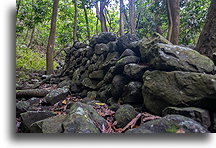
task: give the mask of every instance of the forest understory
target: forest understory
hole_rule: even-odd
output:
[[[216,111],[215,107],[216,99],[216,78],[215,74],[216,54],[215,30],[216,18],[216,2],[212,0],[201,0],[197,1],[189,0],[116,0],[94,0],[90,1],[80,0],[56,0],[52,1],[46,0],[41,1],[37,0],[27,1],[17,0],[16,21],[16,133],[129,133],[216,133]]]

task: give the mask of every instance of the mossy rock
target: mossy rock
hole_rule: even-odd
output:
[[[195,107],[206,108],[209,110],[215,111],[216,93],[216,77],[213,75],[197,73],[175,71],[171,72],[157,71],[146,71],[143,76],[143,82],[142,92],[144,100],[145,107],[154,114],[161,115],[163,109],[170,106],[177,107],[175,106],[182,107],[193,106]]]
[[[133,119],[138,115],[138,111],[137,113],[134,108],[130,105],[129,104],[125,104],[125,105],[120,106],[118,110],[116,111],[115,118],[117,122],[117,123],[116,127],[118,128],[122,128],[124,127]]]
[[[97,113],[96,110],[94,110],[92,106],[78,102],[76,102],[71,106],[70,111],[65,120],[63,123],[64,134],[65,133],[100,133],[100,132],[99,128],[106,127],[107,127],[107,123],[106,120]]]
[[[65,119],[66,115],[62,115],[64,114],[60,115],[59,115],[52,117],[42,120],[36,122],[31,125],[31,131],[35,133],[62,133],[63,131],[62,124]]]
[[[193,107],[168,107],[163,110],[163,116],[167,115],[172,114],[182,115],[190,118],[198,122],[203,126],[206,128],[209,128],[211,124],[210,115],[208,111],[204,109]]]
[[[213,74],[215,66],[212,60],[196,51],[189,48],[175,45],[159,43],[154,44],[150,43],[149,44],[145,44],[140,46],[141,58],[144,61],[148,63],[151,67],[159,70],[168,71],[186,71],[191,72],[206,73]]]
[[[132,129],[125,133],[208,133],[209,131],[197,122],[189,118],[179,115],[168,115],[162,118],[149,121],[141,125],[140,127]]]

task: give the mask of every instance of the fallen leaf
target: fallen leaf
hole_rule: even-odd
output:
[[[184,129],[181,128],[177,130],[176,133],[185,133]]]
[[[66,105],[67,104],[67,100],[66,99],[62,101],[62,104]]]
[[[101,105],[99,106],[107,105],[104,103],[95,103],[97,105]]]

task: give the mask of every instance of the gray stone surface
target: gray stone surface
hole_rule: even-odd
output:
[[[197,122],[189,118],[179,115],[168,115],[164,117],[159,119],[149,121],[143,124],[137,128],[132,129],[126,132],[127,133],[208,133],[209,131]]]
[[[124,88],[122,96],[123,103],[128,104],[141,104],[143,103],[142,90],[142,83],[137,81],[132,81],[128,83]]]
[[[193,72],[206,73],[210,73],[210,74],[214,73],[214,64],[211,59],[205,56],[200,54],[196,51],[189,48],[175,45],[165,44],[161,43],[157,43],[149,47],[150,45],[143,44],[140,48],[141,55],[141,59],[149,63],[150,66],[154,68],[159,70],[170,71],[184,71]]]
[[[69,93],[69,87],[65,87],[61,88],[58,88],[54,90],[53,90],[44,98],[45,102],[50,103],[48,104],[53,105],[59,101],[60,101],[65,99]]]
[[[123,128],[133,119],[138,115],[138,111],[137,113],[134,108],[130,105],[126,104],[121,106],[120,106],[118,110],[117,110],[115,114],[115,118],[117,122],[117,123],[116,127],[119,128]]]
[[[192,107],[185,107],[181,108],[177,107],[168,107],[163,110],[163,116],[169,115],[172,114],[176,114],[185,116],[194,120],[198,122],[203,126],[208,129],[210,127],[211,123],[210,116],[208,111],[200,108]]]
[[[197,73],[175,71],[171,72],[157,71],[146,71],[143,76],[143,81],[144,83],[142,88],[142,92],[144,100],[145,107],[150,111],[157,115],[161,115],[163,109],[170,106],[174,106],[184,107],[191,106],[203,108],[207,108],[210,110],[215,110],[216,92],[216,77],[213,75]]]
[[[65,120],[63,123],[64,134],[65,133],[100,133],[99,127],[102,128],[102,126],[107,127],[107,123],[105,119],[102,117],[89,105],[78,102],[76,103],[75,103],[71,106],[70,111]],[[97,126],[98,125],[98,128]]]

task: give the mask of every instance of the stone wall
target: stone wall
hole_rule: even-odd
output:
[[[211,112],[215,112],[215,99],[216,90],[215,65],[210,59],[189,48],[175,45],[173,45],[168,41],[158,34],[153,35],[150,39],[144,39],[140,40],[134,35],[127,34],[127,35],[117,38],[113,33],[101,33],[101,34],[92,38],[89,45],[78,42],[74,43],[73,47],[66,49],[66,55],[65,64],[62,70],[61,77],[69,76],[70,92],[83,98],[86,97],[93,99],[99,100],[106,103],[115,102],[134,105],[143,106],[146,110],[158,115],[161,115],[163,110],[168,107],[198,107],[210,110]]]

